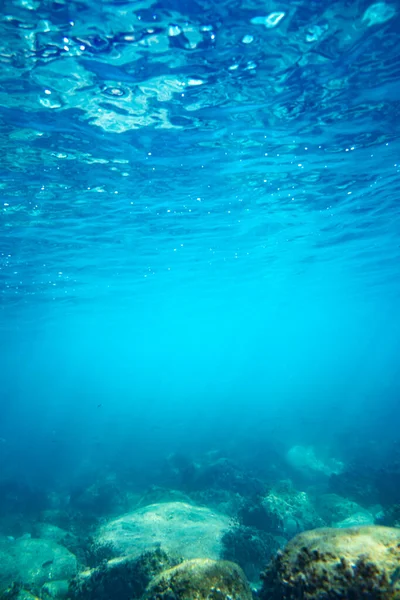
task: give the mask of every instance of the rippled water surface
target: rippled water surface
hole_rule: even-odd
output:
[[[273,294],[284,280],[316,292],[322,280],[346,281],[346,287],[361,295],[398,294],[400,247],[399,171],[400,89],[399,5],[394,2],[262,1],[179,1],[3,0],[0,13],[0,56],[1,200],[0,297],[4,316],[46,306],[76,309],[94,301],[116,299],[122,304],[154,292],[162,294],[189,286],[208,297],[222,287],[232,291],[261,282]]]

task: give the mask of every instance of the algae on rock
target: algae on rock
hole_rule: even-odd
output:
[[[176,564],[160,549],[153,552],[145,553],[139,557],[126,556],[105,561],[97,568],[81,572],[76,578],[71,581],[69,589],[69,595],[72,600],[109,600],[113,598],[120,600],[130,600],[141,597],[152,578],[162,571]]]
[[[400,596],[400,579],[399,575],[400,557],[400,529],[373,526],[344,529],[325,528],[301,533],[288,543],[284,551],[279,553],[262,575],[263,585],[260,594],[261,600],[297,600],[301,598],[309,600],[360,600],[369,598],[376,600],[398,600]]]
[[[290,481],[281,481],[263,498],[262,503],[271,523],[275,521],[280,526],[275,533],[280,533],[289,539],[301,531],[323,527],[325,524],[316,511],[315,508],[306,492],[295,490]]]
[[[250,588],[243,572],[236,564],[226,561],[217,561],[209,559],[194,559],[185,561],[177,566],[163,572],[151,581],[144,595],[143,600],[246,600],[252,600],[252,594]]]

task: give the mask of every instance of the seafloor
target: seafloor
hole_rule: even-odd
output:
[[[0,482],[0,598],[74,598],[78,600],[128,600],[136,598],[242,598],[257,596],[264,598],[400,598],[400,454],[393,448],[390,461],[365,468],[365,459],[348,464],[311,447],[295,446],[284,453],[276,452],[252,470],[239,461],[216,451],[193,457],[175,454],[169,456],[152,475],[152,484],[138,485],[123,473],[94,470],[91,479],[87,474],[85,483],[62,484],[58,490],[48,490],[8,479]]]

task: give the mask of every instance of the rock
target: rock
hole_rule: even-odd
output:
[[[12,538],[0,537],[0,594],[4,593],[10,585],[14,581],[18,578],[18,569],[13,558],[12,549],[16,542]]]
[[[154,485],[151,485],[138,499],[137,503],[131,503],[131,507],[136,509],[153,504],[169,502],[184,502],[191,503],[191,498],[186,494],[179,490],[166,488]]]
[[[261,495],[250,499],[244,500],[237,512],[237,518],[239,523],[245,527],[256,528],[263,531],[271,533],[280,533],[282,530],[282,516],[275,510],[271,510],[271,507],[268,502],[263,503],[263,499]]]
[[[69,595],[72,600],[109,600],[113,598],[120,600],[130,600],[134,598],[140,598],[153,577],[174,564],[164,552],[158,550],[154,552],[148,552],[138,557],[126,556],[112,559],[103,563],[97,568],[84,571],[77,576],[70,584]]]
[[[185,561],[177,566],[163,572],[152,580],[143,596],[143,600],[248,600],[252,600],[251,590],[241,569],[233,563],[226,561],[218,561],[207,559],[196,559]]]
[[[47,582],[53,580],[71,579],[76,573],[77,563],[75,556],[64,547],[52,541],[29,538],[21,538],[14,541],[0,539],[0,591],[6,587],[13,581],[17,581],[23,585],[31,585],[33,589],[37,589]]]
[[[74,536],[67,531],[55,525],[49,523],[43,522],[39,522],[34,525],[33,531],[34,535],[39,538],[49,540],[60,544],[64,544],[66,540],[74,539]]]
[[[69,591],[69,582],[66,580],[58,580],[52,581],[46,583],[42,586],[41,595],[42,598],[46,597],[53,598],[63,598],[61,599],[67,598]]]
[[[343,463],[333,458],[327,458],[323,460],[316,455],[314,448],[310,447],[294,446],[286,453],[286,461],[290,467],[304,476],[310,479],[314,479],[322,476],[324,477],[328,477],[334,474],[338,474],[342,472],[344,468]]]
[[[55,542],[65,547],[73,554],[77,557],[78,561],[86,564],[88,556],[86,551],[89,546],[90,548],[90,543],[88,538],[79,538],[72,533],[52,524],[44,522],[38,522],[33,527],[34,537]]]
[[[326,494],[317,495],[315,503],[316,509],[320,517],[329,525],[342,520],[359,511],[361,508],[359,504],[335,493],[328,493]]]
[[[196,504],[205,506],[214,511],[228,515],[233,518],[237,515],[238,511],[242,505],[243,501],[242,497],[240,495],[228,490],[216,489],[209,489],[191,493],[191,498],[190,502],[194,502]]]
[[[262,504],[268,516],[269,523],[274,524],[274,529],[270,532],[282,534],[289,539],[301,531],[322,527],[325,523],[316,512],[315,508],[306,492],[299,491],[295,490],[289,481],[283,481],[271,490],[262,500]]]
[[[357,527],[372,525],[374,525],[374,518],[372,514],[365,510],[361,510],[351,515],[345,519],[339,522],[334,524],[334,527],[342,528]]]
[[[63,528],[69,528],[71,523],[71,514],[64,509],[47,509],[40,512],[40,522],[44,524],[46,523]]]
[[[395,504],[384,510],[379,511],[376,516],[377,522],[381,525],[396,527],[400,527],[400,504]]]
[[[357,503],[336,494],[324,494],[317,497],[315,503],[317,512],[327,525],[334,527],[339,527],[344,528],[353,526],[374,525],[374,517],[372,513],[363,508]]]
[[[400,533],[399,529],[373,526],[344,529],[329,528],[301,533],[288,543],[284,551],[278,554],[262,576],[263,584],[260,594],[260,600],[293,600],[303,598],[310,600],[351,600],[367,598],[378,600],[393,600],[400,597],[400,580],[399,576],[400,554]]]
[[[150,505],[136,510],[111,521],[100,528],[95,538],[94,551],[103,556],[108,552],[109,557],[126,555],[139,556],[145,552],[160,547],[171,556],[179,556],[185,559],[206,557],[213,558],[219,558],[222,548],[221,538],[230,525],[229,517],[210,510],[204,507],[195,506],[184,502],[168,502]]]

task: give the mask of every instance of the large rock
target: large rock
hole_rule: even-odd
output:
[[[63,545],[70,540],[74,539],[73,535],[67,531],[55,525],[49,523],[43,522],[39,522],[34,525],[33,530],[34,536],[41,539],[44,539],[58,543]]]
[[[334,458],[328,457],[322,459],[317,456],[313,447],[294,446],[286,453],[286,461],[292,468],[304,477],[311,479],[318,479],[321,477],[328,477],[334,474],[338,474],[342,472],[344,468],[343,463]]]
[[[0,591],[6,588],[14,581],[18,581],[23,585],[27,585],[37,590],[48,581],[71,579],[77,572],[77,562],[75,556],[64,547],[54,542],[47,540],[24,538],[13,540],[3,537],[0,541]]]
[[[177,566],[163,572],[151,581],[142,599],[145,600],[252,600],[251,590],[241,569],[233,563],[226,561],[216,561],[208,559],[195,559],[183,562]]]
[[[300,599],[315,600],[355,600],[359,599],[394,600],[400,598],[400,529],[370,526],[345,529],[323,529],[301,533],[289,542],[284,551],[278,554],[262,576],[263,586],[260,595],[261,600],[296,600]]]
[[[357,527],[366,526],[370,526],[374,525],[375,520],[373,515],[369,511],[362,510],[358,512],[351,515],[345,519],[339,522],[332,524],[336,527],[341,528]]]
[[[378,524],[388,526],[396,527],[400,528],[400,504],[395,504],[385,509],[380,511],[376,516]]]
[[[316,498],[315,506],[318,513],[328,526],[345,528],[355,526],[374,525],[374,518],[373,514],[356,503],[348,499],[335,494],[324,494]]]
[[[100,556],[115,556],[128,555],[137,556],[160,547],[172,556],[179,556],[185,559],[196,558],[219,558],[222,550],[222,538],[225,532],[229,527],[229,517],[210,510],[204,507],[195,506],[182,502],[169,502],[150,505],[136,510],[111,521],[100,528],[95,539],[94,549]]]
[[[327,524],[320,517],[316,511],[314,506],[306,492],[295,490],[290,481],[282,481],[278,485],[271,489],[267,495],[262,500],[262,505],[267,517],[267,521],[271,524],[271,533],[278,533],[283,535],[288,539],[302,531],[322,527]]]

